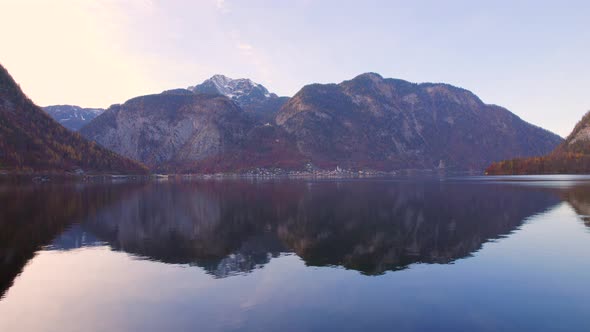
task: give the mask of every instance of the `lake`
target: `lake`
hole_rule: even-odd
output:
[[[0,184],[0,331],[448,331],[590,331],[590,176],[519,176],[513,177],[440,177],[333,180],[224,180],[132,183]]]

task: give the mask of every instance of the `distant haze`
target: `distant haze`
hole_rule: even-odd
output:
[[[365,72],[377,72],[386,77],[399,78],[415,82],[445,82],[471,90],[486,102],[502,105],[532,123],[566,136],[585,112],[590,109],[590,63],[587,58],[590,53],[590,4],[586,1],[496,1],[484,3],[477,1],[322,1],[202,0],[196,1],[116,0],[0,0],[0,61],[11,73],[27,94],[39,105],[72,104],[87,107],[104,107],[140,95],[197,84],[217,73],[236,78],[248,77],[280,95],[294,95],[304,84],[339,82]]]

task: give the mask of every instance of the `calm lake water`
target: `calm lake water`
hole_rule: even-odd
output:
[[[300,180],[240,181],[236,180],[157,183],[0,185],[0,331],[444,331],[590,331],[590,176],[542,176],[530,177],[414,178],[336,181]]]

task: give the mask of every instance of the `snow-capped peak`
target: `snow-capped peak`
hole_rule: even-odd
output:
[[[233,79],[226,76],[218,74],[213,76],[209,79],[198,85],[187,88],[193,92],[208,93],[219,93],[237,101],[245,101],[255,99],[264,99],[273,97],[274,95],[269,92],[265,87],[260,84],[256,83],[249,79]]]
[[[224,94],[230,90],[230,85],[233,80],[234,82],[234,80],[226,76],[217,74],[219,75],[215,75],[208,80],[209,81],[214,84],[215,87],[223,94]],[[206,80],[204,83],[207,82]]]

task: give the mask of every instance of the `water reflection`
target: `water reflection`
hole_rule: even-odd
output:
[[[81,330],[205,330],[209,331],[310,330],[363,330],[466,331],[495,330],[546,331],[588,331],[586,282],[590,276],[587,247],[590,205],[590,186],[552,181],[547,187],[538,181],[498,181],[477,179],[316,182],[196,182],[190,183],[0,187],[0,291],[7,296],[0,301],[0,330],[76,331]],[[401,272],[393,272],[377,277],[364,277],[407,268],[412,263],[421,263]],[[494,243],[482,244],[503,237],[510,237]],[[339,268],[311,268],[307,266],[331,266]]]
[[[574,209],[580,218],[585,224],[586,226],[590,227],[590,188],[586,187],[579,186],[566,191],[563,191],[561,195],[564,201],[568,202],[570,206]]]
[[[121,200],[125,195],[134,190],[134,185],[119,186],[109,185],[85,186],[68,185],[58,186],[20,186],[0,187],[0,299],[11,285],[16,277],[30,259],[34,257],[35,252],[47,245],[75,222],[81,222],[90,216]],[[65,244],[62,238],[61,247]]]
[[[544,190],[510,185],[482,185],[477,183],[421,181],[277,182],[253,183],[233,181],[155,184],[75,185],[0,188],[0,296],[10,287],[14,279],[38,250],[67,250],[98,245],[108,245],[114,250],[126,252],[138,258],[174,264],[186,264],[200,267],[216,278],[250,272],[265,265],[274,257],[295,252],[308,266],[339,266],[369,275],[378,275],[388,271],[403,269],[414,263],[449,263],[468,256],[480,249],[483,243],[505,236],[519,227],[527,217],[546,210],[563,200],[569,203],[586,224],[590,226],[590,191],[587,187],[549,188]]]
[[[54,250],[68,250],[81,247],[107,244],[114,250],[123,251],[139,258],[169,263],[198,266],[218,278],[249,272],[266,264],[273,258],[285,253],[296,253],[309,266],[339,266],[371,275],[402,269],[413,263],[448,263],[476,252],[486,242],[506,235],[520,226],[527,217],[545,210],[559,202],[560,197],[570,202],[579,214],[586,216],[590,210],[590,197],[584,189],[576,188],[561,192],[502,185],[479,185],[471,183],[451,183],[427,181],[393,182],[352,181],[348,182],[284,182],[251,183],[232,182],[58,186],[3,189],[0,193],[2,208],[0,212],[0,260],[2,266],[0,291],[4,292],[29,259],[42,247]]]

